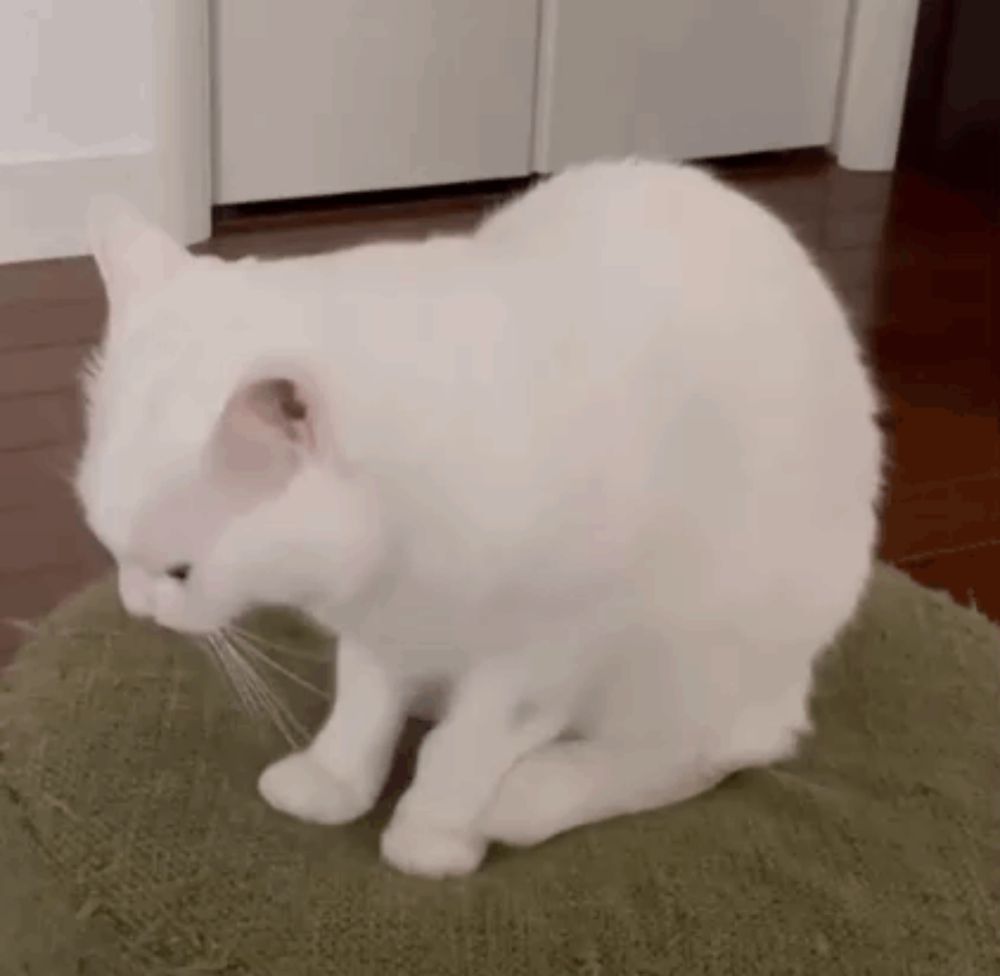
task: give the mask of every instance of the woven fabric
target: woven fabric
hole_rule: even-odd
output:
[[[975,976],[1000,972],[997,929],[1000,849],[1000,633],[984,618],[882,567],[861,615],[820,667],[814,708],[817,730],[795,762],[738,774],[712,792],[679,806],[579,830],[531,851],[496,851],[478,874],[459,881],[433,882],[400,876],[378,862],[377,837],[388,807],[348,828],[301,825],[268,809],[255,793],[256,775],[284,746],[243,712],[200,648],[125,619],[107,585],[83,594],[48,620],[9,672],[1,699],[4,751],[0,775],[0,975],[149,976],[213,973],[225,976],[608,976],[792,974]],[[306,649],[316,641],[296,624],[271,621],[272,635]],[[307,726],[318,721],[317,707],[288,690],[288,700]]]

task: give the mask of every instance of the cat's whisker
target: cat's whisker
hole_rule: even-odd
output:
[[[232,664],[239,672],[241,682],[248,697],[254,704],[258,712],[263,714],[287,740],[291,746],[298,746],[308,737],[305,729],[293,715],[285,702],[281,699],[247,659],[232,639],[232,635],[223,633],[219,636],[221,644],[226,650]]]
[[[213,635],[204,635],[195,639],[199,647],[203,650],[215,669],[228,683],[229,678],[227,669],[224,667],[219,649],[213,639]]]
[[[293,716],[287,706],[260,675],[244,660],[248,686],[260,705],[261,709],[271,723],[294,749],[300,747],[308,737],[306,730]]]
[[[208,654],[235,694],[239,704],[248,713],[253,714],[256,710],[247,696],[244,683],[238,671],[233,664],[232,655],[226,647],[219,635],[211,634],[205,636],[202,646],[207,650]]]
[[[224,672],[238,699],[240,705],[246,713],[252,717],[264,719],[273,723],[272,711],[258,693],[256,686],[248,674],[248,666],[236,650],[232,648],[221,634],[215,634],[211,641],[217,661]]]
[[[231,624],[226,628],[226,632],[231,635],[237,635],[252,642],[255,646],[265,648],[274,652],[291,658],[317,662],[322,662],[329,659],[329,651],[312,652],[281,643],[246,628]]]
[[[293,746],[301,745],[308,737],[306,730],[298,721],[283,700],[257,671],[244,659],[245,676],[251,693],[259,703],[259,707],[273,725],[286,739]]]
[[[220,635],[219,640],[220,652],[228,668],[235,686],[245,709],[249,714],[273,722],[271,711],[258,693],[257,684],[252,677],[254,673],[242,656],[225,638]]]
[[[282,675],[288,680],[300,687],[326,700],[330,700],[332,696],[331,692],[322,688],[303,678],[295,672],[274,660],[251,640],[236,633],[228,633],[228,638],[232,644],[240,649],[243,653],[248,654],[255,660],[266,665]]]
[[[243,709],[252,717],[261,718],[273,723],[274,717],[266,701],[259,693],[256,682],[249,676],[247,664],[234,648],[220,635],[213,635],[212,644],[216,658],[233,688]]]
[[[217,650],[210,639],[210,634],[196,640],[197,643],[205,653],[210,662],[218,673],[225,678],[226,673],[223,667]]]

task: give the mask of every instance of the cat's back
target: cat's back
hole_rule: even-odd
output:
[[[511,288],[523,287],[533,301],[557,299],[569,313],[578,308],[580,325],[591,319],[598,333],[608,327],[608,315],[617,306],[621,314],[611,316],[619,340],[628,341],[629,329],[644,340],[647,329],[684,341],[717,333],[733,339],[745,335],[755,307],[764,299],[783,313],[791,302],[814,302],[837,330],[840,311],[803,249],[782,222],[759,204],[698,168],[682,164],[633,160],[585,164],[547,180],[485,221],[475,239],[485,262],[513,269]],[[756,329],[794,330],[786,314],[764,314]]]
[[[758,203],[698,168],[679,164],[635,160],[586,164],[553,177],[484,222],[476,239],[486,261],[510,268],[509,295],[514,302],[542,312],[543,331],[617,355],[647,354],[677,377],[698,375],[699,382],[757,386],[797,388],[810,372],[851,375],[856,393],[864,384],[855,343],[838,300],[800,243],[783,222]],[[755,371],[735,370],[748,357],[756,361]]]
[[[879,477],[880,442],[873,419],[877,402],[846,315],[828,284],[790,230],[763,206],[697,168],[667,163],[632,161],[588,164],[555,177],[492,217],[481,229],[478,243],[499,263],[511,267],[511,302],[520,303],[535,335],[550,337],[552,387],[584,404],[587,429],[600,429],[598,419],[611,417],[637,435],[640,445],[672,444],[698,481],[703,466],[719,483],[734,484],[732,467],[738,457],[744,490],[773,491],[773,470],[784,470],[787,492],[808,496],[821,478],[835,495],[841,490],[874,493]],[[670,451],[664,464],[677,475]],[[609,433],[608,444],[621,443]]]
[[[633,258],[641,258],[643,244],[654,245],[648,260],[661,268],[669,255],[661,250],[666,239],[691,247],[714,236],[724,226],[739,237],[778,231],[781,227],[762,208],[697,167],[676,163],[629,160],[590,163],[569,169],[540,184],[484,221],[478,233],[479,241],[496,252],[536,256],[543,251],[600,255],[611,267],[621,262],[616,256],[627,249]]]

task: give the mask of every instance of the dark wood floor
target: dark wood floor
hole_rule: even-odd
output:
[[[773,208],[796,228],[841,292],[866,343],[884,391],[892,448],[882,553],[923,582],[946,589],[1000,619],[1000,258],[1000,231],[969,203],[918,178],[848,173],[813,155],[723,165],[723,174]],[[82,432],[74,379],[81,358],[99,336],[104,304],[93,264],[85,258],[0,267],[0,622],[0,658],[16,644],[18,630],[9,621],[33,618],[107,567],[107,560],[82,527],[67,483]],[[225,256],[302,254],[351,245],[362,241],[468,227],[502,195],[493,192],[285,213],[224,214],[215,237],[205,249]]]

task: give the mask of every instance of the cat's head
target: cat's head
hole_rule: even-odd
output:
[[[105,202],[94,208],[92,242],[109,301],[107,335],[84,380],[88,409],[87,435],[76,484],[89,526],[117,561],[121,599],[128,610],[171,628],[191,632],[213,632],[253,605],[282,603],[306,609],[349,604],[372,578],[381,556],[381,532],[373,501],[361,475],[339,459],[330,407],[314,363],[286,334],[274,297],[256,286],[255,265],[193,256],[121,203]]]

